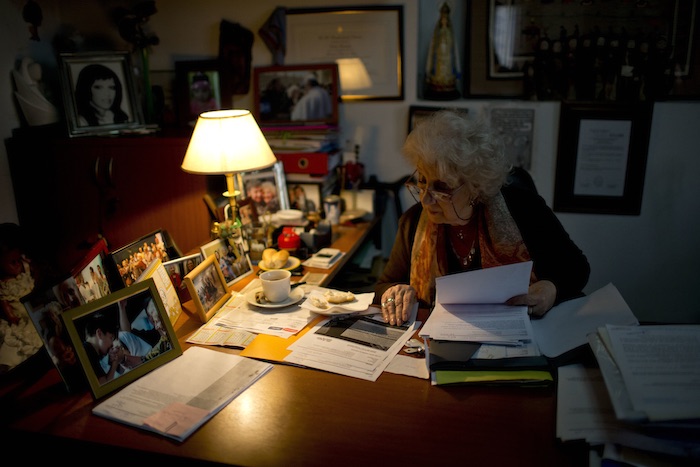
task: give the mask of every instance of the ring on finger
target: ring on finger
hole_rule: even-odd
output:
[[[389,303],[393,302],[396,300],[392,297],[389,297],[384,303],[388,304]]]

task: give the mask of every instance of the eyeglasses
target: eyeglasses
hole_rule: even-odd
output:
[[[450,202],[456,192],[466,185],[464,183],[455,189],[441,191],[433,189],[427,188],[424,183],[417,181],[416,178],[417,170],[408,179],[405,183],[405,186],[418,203],[426,192],[437,202]]]

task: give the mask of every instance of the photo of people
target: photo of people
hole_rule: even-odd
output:
[[[337,119],[338,70],[336,65],[318,65],[314,67],[302,66],[274,67],[260,67],[255,70],[258,95],[258,117],[263,122],[301,122],[316,121],[331,122]]]
[[[243,277],[252,272],[252,266],[243,246],[242,240],[232,243],[223,239],[218,239],[207,244],[201,247],[202,253],[204,257],[215,256],[215,261],[222,271],[227,287]]]
[[[278,161],[272,168],[255,172],[247,173],[243,175],[244,185],[244,190],[247,198],[245,201],[246,205],[249,199],[254,208],[258,218],[275,213],[281,209],[289,209],[289,200],[284,175],[282,162]]]
[[[81,264],[72,272],[72,281],[65,281],[59,286],[64,289],[58,296],[62,299],[65,304],[72,303],[72,308],[81,304],[91,302],[110,294],[111,290],[107,276],[104,262],[107,254],[107,246],[105,241],[102,240],[97,242],[83,259]],[[77,303],[74,296],[77,289],[80,303]]]
[[[215,262],[206,267],[200,274],[191,278],[199,300],[205,310],[210,310],[227,292],[225,284],[221,283],[219,276],[215,268],[219,267],[219,263]]]
[[[195,121],[201,113],[208,111],[221,109],[221,99],[219,91],[219,73],[216,71],[197,71],[188,73],[189,91],[190,89],[189,102],[189,119]]]
[[[320,199],[318,186],[309,184],[305,185],[301,184],[294,184],[288,188],[290,200],[290,205],[291,209],[296,209],[302,211],[305,215],[311,212],[317,211],[320,204]]]
[[[81,304],[78,297],[72,298],[68,292],[63,300],[55,292],[62,289],[69,291],[71,286],[76,294],[75,283],[72,277],[65,282],[43,291],[38,291],[24,298],[22,302],[30,317],[52,362],[61,376],[69,390],[77,388],[81,384],[82,378],[82,371],[78,362],[78,358],[61,316],[64,311]],[[69,288],[60,287],[68,282]],[[66,299],[72,303],[65,304]]]
[[[203,261],[202,255],[198,253],[199,254],[190,255],[179,258],[163,263],[164,268],[168,274],[171,281],[176,290],[181,302],[182,302],[192,299],[190,297],[183,279],[190,272]]]
[[[154,232],[131,244],[114,251],[111,255],[124,285],[127,286],[134,284],[149,265],[157,258],[166,263],[171,259],[170,254],[162,232]]]
[[[139,284],[140,288],[128,294],[131,289],[124,289],[123,295],[108,303],[98,302],[94,310],[88,310],[76,317],[70,322],[75,328],[76,335],[82,340],[83,364],[85,370],[91,372],[98,385],[102,386],[115,380],[138,368],[142,365],[165,354],[176,347],[164,319],[154,296],[158,291],[147,283]]]
[[[118,74],[122,72],[120,64],[104,64],[94,63],[85,66],[79,71],[74,93],[78,117],[78,126],[83,127],[127,123],[131,120],[127,111],[129,105],[123,105],[124,98],[123,81]]]

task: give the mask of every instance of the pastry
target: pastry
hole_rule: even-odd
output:
[[[323,294],[329,303],[338,304],[346,303],[351,302],[356,298],[352,292],[332,291],[328,291]]]

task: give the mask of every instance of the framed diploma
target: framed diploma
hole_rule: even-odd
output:
[[[354,100],[404,100],[403,63],[403,6],[377,6],[287,9],[287,40],[286,65],[299,65],[329,63],[337,63],[340,77],[340,96],[343,101]]]
[[[640,215],[652,112],[652,103],[614,104],[564,103],[561,107],[558,150],[553,207],[555,211],[625,215]]]

